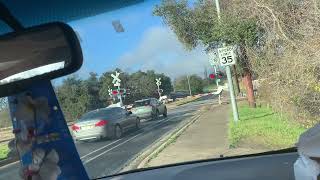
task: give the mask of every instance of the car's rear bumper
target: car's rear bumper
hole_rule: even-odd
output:
[[[108,132],[107,127],[102,127],[100,128],[96,128],[88,130],[73,131],[74,139],[77,140],[86,140],[95,139],[99,139],[103,138],[108,137]]]

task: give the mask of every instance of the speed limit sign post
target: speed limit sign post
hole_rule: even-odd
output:
[[[219,48],[218,51],[220,65],[223,66],[233,65],[236,64],[236,56],[234,52],[234,47],[232,46],[226,46],[228,47]]]
[[[233,46],[226,46],[218,49],[218,54],[219,58],[220,66],[225,66],[228,82],[229,89],[230,93],[230,97],[233,111],[234,120],[236,123],[239,119],[238,110],[236,102],[236,100],[233,87],[233,83],[232,78],[230,65],[231,66],[236,64],[236,57]]]

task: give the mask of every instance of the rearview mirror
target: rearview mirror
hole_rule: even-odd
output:
[[[7,96],[24,90],[32,83],[39,80],[49,80],[75,72],[81,67],[83,59],[80,45],[77,36],[70,26],[62,23],[52,23],[29,28],[21,32],[15,32],[0,36],[0,97]]]

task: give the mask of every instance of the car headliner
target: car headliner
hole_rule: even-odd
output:
[[[96,15],[114,10],[135,4],[144,1],[142,0],[82,0],[62,0],[48,1],[30,0],[26,1],[16,0],[0,0],[9,10],[14,17],[25,27],[29,27],[41,24],[52,22],[57,22],[57,21],[66,23],[75,20]],[[0,20],[0,34],[3,34],[12,31],[10,27]]]

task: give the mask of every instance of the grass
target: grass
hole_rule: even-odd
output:
[[[272,111],[273,110],[264,106],[255,108],[251,108],[243,102],[240,102],[238,108],[239,106],[239,117],[240,119],[238,123],[234,123],[233,121],[230,121],[229,128],[229,137],[230,147],[236,147],[249,145],[251,146],[268,148],[273,149],[292,147],[297,141],[300,134],[306,130],[297,123],[290,121],[285,117],[278,114]],[[229,116],[232,120],[232,111]]]
[[[0,160],[5,159],[6,159],[9,152],[9,149],[7,144],[0,144]]]

